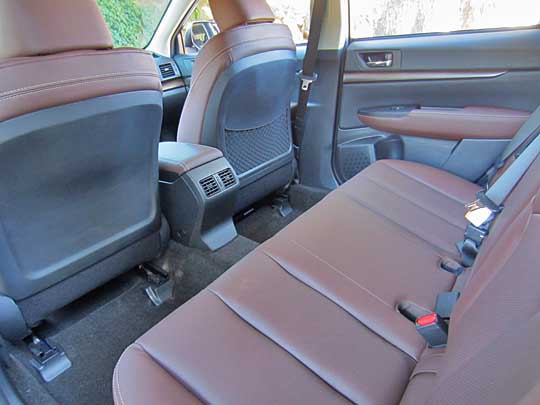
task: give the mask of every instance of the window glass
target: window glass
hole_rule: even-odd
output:
[[[310,0],[267,0],[267,2],[276,17],[276,22],[277,22],[287,25],[291,31],[294,40],[296,44],[299,44],[307,42],[309,32],[310,14]],[[355,2],[360,0],[351,0]]]
[[[96,0],[99,6],[112,34],[115,47],[130,47],[143,48],[147,46],[151,39],[160,21],[168,6],[170,0]]]
[[[213,36],[217,34],[219,30],[213,19],[212,13],[207,0],[199,0],[196,6],[182,29],[180,34],[183,41],[185,53],[192,54],[197,53],[204,44]],[[291,31],[295,43],[299,44],[307,42],[309,28],[310,0],[266,0],[276,17],[276,22],[287,25]]]
[[[540,0],[363,0],[350,0],[350,30],[352,38],[400,35],[482,29],[530,26],[540,24]]]
[[[186,23],[182,28],[180,35],[182,36],[185,53],[190,54],[196,54],[208,40],[217,34],[219,30],[216,24],[215,24],[208,0],[200,0],[192,12]]]

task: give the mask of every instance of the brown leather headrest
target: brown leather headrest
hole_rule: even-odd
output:
[[[13,57],[42,55],[74,50],[103,49],[112,48],[113,44],[111,35],[95,0],[0,0],[0,59]]]
[[[209,3],[214,18],[221,32],[241,25],[274,22],[275,16],[265,0],[210,0]]]

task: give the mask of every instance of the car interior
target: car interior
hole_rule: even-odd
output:
[[[540,282],[540,37],[540,2],[529,0],[0,0],[0,404],[39,404],[381,404],[530,405],[540,403]]]

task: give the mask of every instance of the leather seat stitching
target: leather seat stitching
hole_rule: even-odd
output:
[[[136,342],[131,345],[138,348],[151,360],[162,369],[167,374],[175,381],[200,401],[206,403],[210,403],[199,394],[199,393],[195,391],[192,385],[187,383],[185,380],[177,378],[174,374],[172,374],[166,366],[155,357],[143,346],[141,342]]]
[[[19,57],[21,60],[10,62],[0,63],[0,69],[17,66],[28,64],[43,64],[51,61],[62,60],[79,57],[90,57],[94,58],[103,55],[107,55],[134,54],[147,56],[151,55],[149,52],[137,49],[127,50],[111,49],[113,50],[98,50],[87,52],[68,51],[52,55],[45,56],[41,56],[39,60],[34,59],[34,57]]]
[[[239,42],[232,46],[229,46],[218,53],[200,68],[200,69],[197,73],[196,78],[191,85],[192,88],[198,83],[208,67],[210,65],[217,59],[224,54],[229,53],[234,49],[242,46],[249,43],[259,42],[263,42],[267,40],[282,39],[287,39],[291,40],[291,37],[283,35],[284,36],[273,36],[266,38],[260,38],[252,40],[247,40]],[[292,50],[284,47],[283,49]]]
[[[379,187],[390,192],[391,193],[401,198],[418,207],[423,210],[428,212],[434,216],[439,218],[445,222],[463,232],[465,231],[464,227],[452,222],[451,222],[437,213],[427,207],[423,206],[412,200],[408,198],[403,194],[398,192],[391,188],[378,182],[367,174],[362,176],[364,178]]]
[[[417,357],[398,346],[370,327],[362,320],[356,316],[344,306],[324,293],[306,280],[301,279],[300,277],[290,271],[272,254],[264,250],[261,250],[264,254],[284,271],[296,280],[319,294],[348,314],[357,321],[361,323],[368,330],[379,337],[390,345],[394,347],[407,355],[416,362],[419,361]],[[364,290],[379,301],[384,305],[388,306],[394,313],[395,309],[379,297],[374,294],[369,290],[343,274],[339,273]],[[308,251],[309,254],[317,258],[311,251]],[[297,243],[293,240],[287,239],[293,243]],[[304,248],[303,246],[297,244],[299,247]]]
[[[0,93],[0,99],[4,100],[30,93],[34,93],[47,90],[75,85],[104,80],[114,79],[124,77],[145,76],[158,78],[158,75],[154,73],[144,72],[136,72],[134,73],[116,73],[101,75],[90,76],[74,79],[70,79],[58,81],[32,86],[28,86]]]
[[[449,255],[451,256],[457,254],[457,248],[456,252],[452,251],[449,251],[442,247],[438,246],[434,244],[430,241],[423,238],[399,223],[393,220],[385,215],[381,212],[372,207],[367,205],[364,201],[359,200],[355,197],[351,195],[343,189],[340,189],[341,194],[351,201],[366,209],[375,214],[389,224],[395,226],[407,240],[412,241],[416,243],[422,243],[429,246],[437,255],[442,256]]]
[[[213,293],[223,304],[226,307],[241,320],[247,325],[260,334],[260,335],[265,337],[276,346],[282,350],[299,363],[303,365],[305,369],[306,369],[328,386],[334,391],[349,401],[354,402],[312,369],[299,358],[292,353],[286,348],[270,336],[264,333],[250,322],[237,311],[233,307],[220,293],[208,287],[207,290]]]
[[[462,201],[457,199],[456,197],[449,194],[420,179],[401,170],[385,162],[380,162],[386,167],[399,173],[405,177],[409,178],[421,184],[422,184],[432,190],[448,197],[448,198],[457,202],[460,204],[465,204],[471,201]]]
[[[292,239],[288,239],[288,241],[294,244],[319,261],[329,267],[329,269],[340,275],[355,285],[386,306],[393,310],[394,310],[394,307],[360,283],[338,269],[334,266],[323,259],[307,248],[296,241]],[[263,249],[262,251],[277,264],[285,270],[296,278],[286,267],[282,265],[280,261],[275,258],[271,253]],[[331,299],[325,295],[321,293],[323,295],[327,298]]]
[[[120,400],[121,404],[125,404],[120,387],[120,370],[119,366],[121,362],[130,348],[129,346],[121,355],[117,362],[116,366],[113,372],[114,379],[115,383],[114,385],[114,389],[117,393]]]

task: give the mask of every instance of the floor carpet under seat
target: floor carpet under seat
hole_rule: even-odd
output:
[[[17,386],[22,388],[21,396],[28,404],[45,403],[44,398],[50,398],[48,403],[69,404],[112,404],[112,376],[114,367],[121,354],[127,346],[166,316],[204,288],[223,273],[233,264],[256,247],[258,244],[239,235],[230,245],[213,253],[192,249],[171,241],[168,254],[176,255],[176,271],[180,271],[184,274],[175,288],[174,298],[157,307],[150,302],[144,291],[149,284],[143,272],[139,270],[135,270],[96,291],[118,288],[118,284],[129,285],[128,289],[122,286],[118,294],[90,312],[83,301],[91,301],[94,297],[85,297],[80,301],[75,302],[63,310],[63,319],[56,325],[42,328],[42,334],[53,342],[62,346],[72,362],[72,367],[50,383],[45,384],[22,364],[26,359],[22,355],[22,347],[11,363],[10,377],[14,379]],[[76,312],[81,312],[85,315],[77,319]],[[42,391],[36,389],[36,384]]]
[[[320,189],[297,185],[293,185],[288,192],[292,212],[284,218],[275,207],[273,207],[271,201],[264,202],[255,207],[253,211],[244,218],[237,220],[236,225],[239,234],[257,242],[261,243],[272,237],[285,227],[326,196],[327,191]]]
[[[289,191],[289,197],[293,212],[284,218],[269,203],[258,206],[253,214],[236,223],[239,235],[234,241],[216,252],[211,252],[190,248],[171,241],[164,260],[171,271],[179,276],[172,299],[157,307],[152,304],[144,292],[149,283],[143,271],[137,269],[123,275],[54,314],[48,322],[37,331],[41,335],[62,346],[72,362],[71,368],[48,384],[43,383],[35,372],[25,367],[26,351],[23,344],[11,349],[14,356],[5,356],[9,377],[14,380],[24,402],[30,404],[63,405],[78,404],[112,404],[112,376],[116,362],[127,346],[166,316],[207,286],[243,257],[319,201],[326,195],[325,191],[294,185]]]

